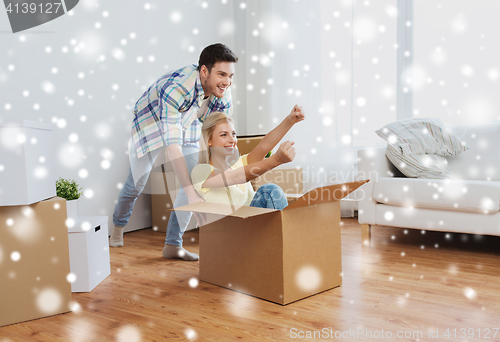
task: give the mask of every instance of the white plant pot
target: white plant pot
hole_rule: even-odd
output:
[[[74,200],[68,201],[66,203],[67,212],[67,216],[68,220],[70,218],[74,220],[76,220],[78,216],[78,211],[79,199]]]

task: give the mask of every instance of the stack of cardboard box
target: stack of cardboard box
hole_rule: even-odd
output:
[[[66,201],[55,196],[55,178],[53,125],[23,120],[19,120],[15,122],[0,122],[0,285],[0,326],[52,315],[70,311],[71,294],[69,254],[66,221]]]
[[[108,245],[107,216],[68,218],[67,201],[56,196],[56,183],[53,125],[25,120],[0,122],[0,301],[0,326],[53,315],[70,311],[71,292],[89,291],[110,274],[110,265]]]

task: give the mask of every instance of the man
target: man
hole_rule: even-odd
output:
[[[124,186],[120,192],[113,216],[113,225],[110,240],[110,247],[122,247],[124,226],[128,223],[135,201],[144,188],[155,160],[164,145],[176,176],[182,186],[174,203],[174,207],[203,201],[193,188],[190,177],[191,171],[198,161],[199,140],[201,135],[201,123],[211,113],[219,111],[231,115],[233,110],[230,88],[235,69],[234,65],[238,60],[234,53],[225,45],[218,43],[206,47],[200,55],[198,66],[190,65],[166,74],[154,83],[135,104],[130,153],[130,171]],[[186,251],[182,246],[182,236],[193,213],[172,212],[167,227],[166,239],[163,254],[163,258],[179,258],[192,261],[198,260],[198,255]]]

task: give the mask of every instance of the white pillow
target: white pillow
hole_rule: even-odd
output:
[[[433,154],[443,156],[454,156],[466,151],[469,147],[448,130],[438,118],[414,118],[412,119],[407,119],[390,123],[375,132],[382,138],[395,148],[400,154],[407,155],[414,155]]]
[[[417,155],[405,155],[401,154],[392,146],[388,143],[386,152],[386,156],[392,164],[402,172],[405,176],[413,178],[440,179],[447,179],[451,178],[451,175],[448,163],[445,157],[431,154]]]

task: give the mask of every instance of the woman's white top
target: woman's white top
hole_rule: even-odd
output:
[[[198,194],[207,202],[229,204],[231,204],[237,207],[244,206],[249,206],[255,194],[251,182],[247,182],[243,184],[229,185],[231,186],[216,188],[203,188],[202,185],[210,176],[215,169],[211,164],[198,164],[193,169],[191,175],[193,185]],[[247,155],[243,155],[230,167],[233,171],[248,164],[247,159]]]

